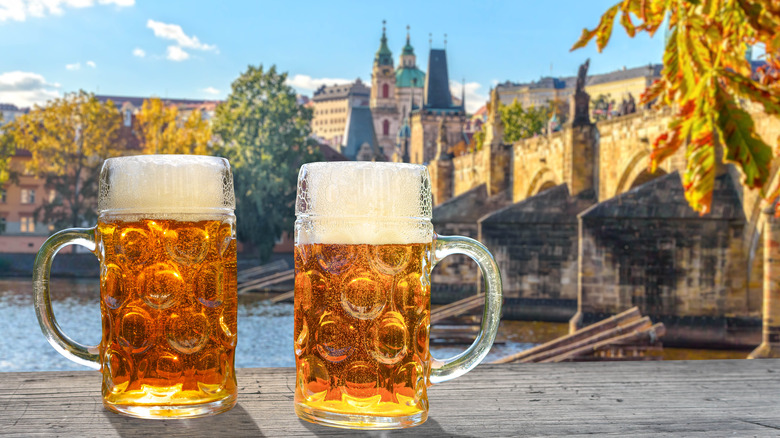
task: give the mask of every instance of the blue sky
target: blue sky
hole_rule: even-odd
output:
[[[566,76],[575,75],[579,64],[591,57],[591,74],[661,62],[663,33],[652,39],[642,35],[630,40],[621,29],[617,30],[605,51],[599,55],[593,46],[573,52],[568,51],[585,27],[594,27],[602,13],[617,0],[561,1],[405,1],[381,2],[335,1],[322,2],[236,1],[229,2],[125,0],[0,0],[0,101],[25,106],[80,89],[101,94],[216,99],[224,98],[229,92],[231,82],[250,64],[276,65],[279,70],[289,72],[291,85],[308,96],[318,84],[362,79],[370,82],[371,63],[379,44],[383,19],[387,21],[387,36],[396,61],[406,35],[406,25],[411,26],[411,39],[421,69],[426,70],[429,33],[433,34],[433,48],[442,48],[446,32],[450,79],[459,96],[461,79],[466,79],[467,100],[471,111],[485,101],[491,86],[502,81],[528,82],[545,75]]]

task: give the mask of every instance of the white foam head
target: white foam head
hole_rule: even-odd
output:
[[[431,241],[433,232],[431,223],[432,209],[430,181],[426,166],[399,163],[350,162],[322,162],[303,165],[299,173],[296,209],[296,243],[376,244],[389,244],[427,243]]]
[[[219,157],[188,155],[141,155],[106,159],[101,170],[98,209],[99,214],[107,213],[149,215],[159,215],[172,219],[181,216],[196,214],[231,213],[235,207],[235,199],[232,174],[227,160]]]

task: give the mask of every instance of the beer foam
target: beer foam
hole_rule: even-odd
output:
[[[141,155],[106,159],[101,170],[98,209],[99,214],[107,213],[132,214],[145,215],[149,214],[160,215],[170,219],[198,214],[232,212],[235,207],[235,199],[232,174],[227,160],[219,157],[188,155]]]
[[[399,163],[351,162],[322,162],[302,165],[299,175],[296,208],[296,243],[375,244],[402,244],[431,242],[432,236],[432,205],[429,175],[425,166]]]

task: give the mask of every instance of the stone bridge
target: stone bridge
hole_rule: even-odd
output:
[[[759,343],[763,265],[761,240],[766,204],[756,191],[744,191],[734,166],[719,165],[712,213],[701,217],[686,205],[680,180],[686,164],[684,149],[667,159],[653,175],[648,171],[652,141],[667,127],[671,113],[647,110],[590,125],[569,126],[559,132],[504,145],[501,141],[503,129],[493,107],[486,125],[485,146],[479,151],[454,158],[429,162],[434,194],[434,223],[439,234],[457,233],[479,238],[494,253],[500,265],[505,287],[505,317],[544,320],[571,321],[574,328],[636,305],[655,320],[667,323],[666,344],[742,347]],[[469,261],[448,258],[434,272],[434,287],[446,288],[465,283],[479,285]],[[771,145],[780,134],[780,122],[758,111],[752,111],[760,135]]]

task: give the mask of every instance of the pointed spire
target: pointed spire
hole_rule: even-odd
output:
[[[465,112],[465,107],[466,109],[465,100],[465,78],[466,77],[462,78],[462,91],[461,104],[463,108],[464,114]]]
[[[432,33],[429,33],[429,49],[432,49]]]
[[[447,41],[447,35],[445,32],[444,37],[444,48],[446,51]]]
[[[407,45],[411,44],[410,43],[410,27],[408,24],[406,27],[407,32],[406,41]]]
[[[380,47],[375,56],[374,63],[376,65],[387,65],[392,66],[392,54],[387,44],[386,29],[386,20],[382,20],[382,36],[380,40]]]

